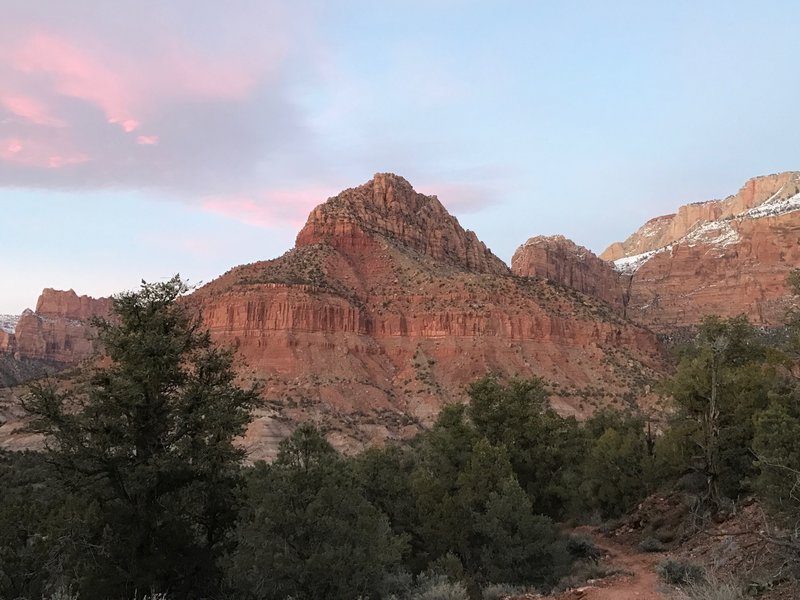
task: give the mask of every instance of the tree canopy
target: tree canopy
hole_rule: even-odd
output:
[[[211,593],[219,583],[218,559],[224,551],[237,514],[243,452],[233,441],[243,434],[259,395],[254,388],[243,389],[236,384],[231,353],[213,346],[208,333],[178,299],[189,287],[177,276],[163,283],[142,283],[141,289],[115,296],[111,318],[94,320],[103,353],[86,376],[63,389],[50,381],[33,385],[24,405],[32,417],[31,429],[47,436],[47,460],[55,467],[54,474],[97,511],[95,522],[90,523],[94,561],[80,570],[82,598],[135,597],[154,591],[167,591],[179,598]]]

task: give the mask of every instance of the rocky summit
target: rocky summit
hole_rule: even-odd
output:
[[[627,321],[605,303],[538,277],[517,277],[469,231],[465,231],[435,197],[417,193],[403,177],[381,173],[364,185],[346,190],[313,210],[293,249],[278,259],[237,267],[197,291],[188,299],[202,314],[216,341],[237,348],[243,375],[264,381],[268,406],[252,426],[247,441],[258,456],[274,451],[274,441],[296,422],[310,420],[322,425],[340,448],[356,448],[370,442],[409,435],[431,421],[445,403],[464,401],[466,384],[491,372],[504,377],[541,375],[551,384],[555,406],[564,413],[583,415],[602,405],[621,405],[633,398],[642,398],[662,363],[655,335]]]
[[[618,273],[612,264],[600,258],[587,249],[560,235],[555,236],[539,236],[531,238],[516,250],[512,258],[512,271],[517,275],[527,277],[538,277],[575,290],[581,293],[605,302],[620,314],[624,313],[625,296],[622,283]]]

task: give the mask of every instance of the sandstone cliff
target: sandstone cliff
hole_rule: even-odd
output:
[[[385,239],[444,263],[476,272],[499,274],[508,274],[508,268],[503,261],[493,255],[472,231],[465,231],[454,217],[448,213],[436,197],[416,193],[405,179],[393,174],[376,174],[371,181],[361,186],[346,190],[313,210],[309,216],[306,224],[296,238],[298,247],[324,242],[342,251],[361,250],[364,245],[371,246],[373,237]]]
[[[539,277],[574,290],[607,303],[621,314],[624,309],[624,294],[620,276],[611,263],[601,259],[589,250],[576,244],[563,236],[539,236],[530,239],[517,249],[512,258],[512,271],[515,275],[530,277]]]
[[[76,364],[90,355],[92,351],[91,333],[87,321],[91,316],[106,316],[110,313],[111,301],[105,298],[97,299],[86,296],[78,296],[73,290],[59,291],[47,288],[43,291],[38,300],[36,311],[27,310],[19,317],[13,333],[0,332],[0,351],[24,359],[33,359],[68,364]]]
[[[774,325],[781,323],[787,307],[788,290],[784,282],[790,270],[800,265],[800,173],[790,172],[751,179],[735,195],[723,200],[692,204],[680,208],[676,214],[651,220],[624,242],[613,244],[601,255],[613,261],[622,277],[627,297],[627,317],[662,331],[698,323],[707,314],[730,316],[745,313],[757,324]]]
[[[200,310],[216,341],[237,348],[244,376],[264,380],[268,406],[248,433],[248,444],[262,455],[271,451],[276,431],[300,420],[314,420],[328,430],[330,438],[342,448],[354,448],[371,441],[408,435],[431,421],[444,403],[465,400],[464,385],[486,373],[525,377],[540,375],[552,383],[555,406],[564,413],[583,415],[602,405],[621,405],[644,396],[662,361],[654,334],[628,323],[602,302],[538,278],[512,276],[505,264],[447,213],[436,198],[417,194],[403,178],[383,173],[365,185],[345,191],[314,210],[297,238],[296,247],[278,259],[237,267],[194,293],[187,301]]]

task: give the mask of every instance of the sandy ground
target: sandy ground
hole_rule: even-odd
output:
[[[590,530],[581,531],[592,536],[597,546],[604,550],[606,555],[601,562],[603,567],[620,569],[630,574],[611,577],[556,596],[555,600],[669,600],[670,596],[659,591],[663,586],[656,573],[656,566],[665,557],[661,553],[642,553],[638,549],[628,546]]]

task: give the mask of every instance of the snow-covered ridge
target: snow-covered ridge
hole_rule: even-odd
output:
[[[757,218],[775,216],[784,214],[800,210],[800,194],[796,194],[788,198],[779,198],[777,193],[758,206],[754,207],[743,213],[742,217],[751,218]]]
[[[636,255],[621,258],[613,262],[614,267],[618,272],[626,274],[633,274],[646,262],[655,255],[668,250],[673,246],[671,245],[660,248]]]
[[[677,244],[685,244],[692,246],[699,244],[720,248],[724,248],[740,242],[741,238],[738,232],[737,224],[744,220],[779,216],[800,210],[800,192],[788,197],[784,191],[788,182],[761,204],[745,211],[716,220],[699,223],[681,238],[666,246],[635,255],[624,257],[613,262],[615,269],[619,272],[627,274],[633,274],[644,264],[654,256],[671,248]],[[653,237],[659,229],[649,222],[638,234],[645,238]],[[790,183],[797,184],[799,177],[795,177]],[[698,204],[707,204],[710,202],[703,202]]]
[[[14,315],[0,314],[0,330],[4,331],[8,333],[14,333],[17,323],[19,319],[19,315]]]

